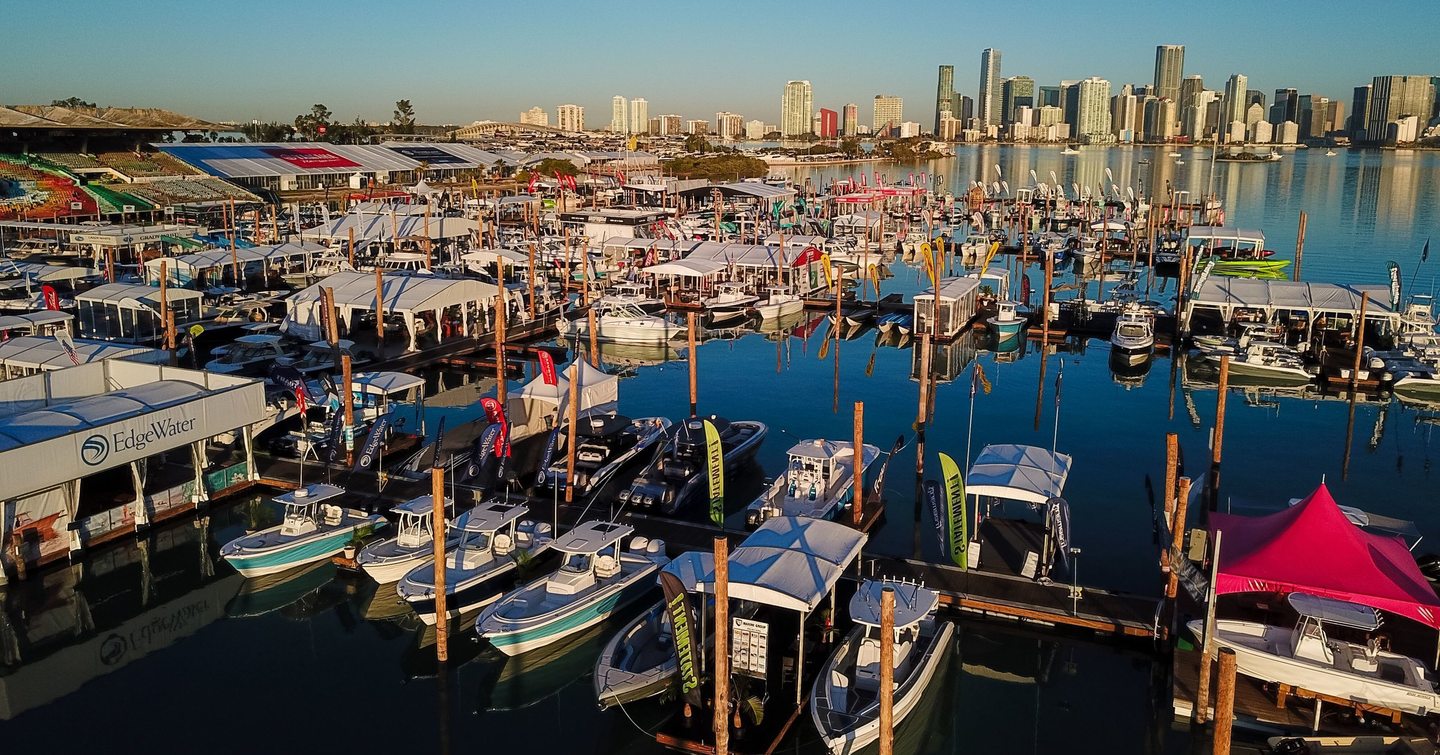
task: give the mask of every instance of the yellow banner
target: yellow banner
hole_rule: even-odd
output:
[[[706,437],[710,518],[717,525],[723,524],[724,516],[724,464],[723,449],[717,429],[710,421],[706,420],[703,423]]]
[[[966,513],[965,488],[963,477],[955,461],[942,452],[939,456],[946,497],[947,515],[947,532],[952,562],[962,568],[968,568],[968,519]]]

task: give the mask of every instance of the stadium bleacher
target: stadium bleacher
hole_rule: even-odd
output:
[[[74,178],[60,173],[57,169],[47,167],[45,163],[31,160],[24,155],[0,155],[0,180],[4,180],[10,188],[6,193],[13,195],[0,201],[0,220],[52,218],[73,215],[97,215],[99,211],[96,199],[78,186]]]

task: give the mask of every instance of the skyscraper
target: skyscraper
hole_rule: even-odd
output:
[[[1247,85],[1248,81],[1245,75],[1236,73],[1230,76],[1226,83],[1222,105],[1221,121],[1218,125],[1222,134],[1227,132],[1231,123],[1238,121],[1243,123],[1245,119]]]
[[[629,101],[629,133],[638,134],[645,133],[648,129],[649,118],[648,113],[648,102],[643,98],[636,98]]]
[[[938,77],[935,116],[935,133],[939,133],[941,117],[947,113],[955,118],[954,105],[954,90],[953,83],[954,65],[940,65],[938,71]]]
[[[609,128],[610,132],[621,133],[629,133],[629,124],[626,97],[619,95],[612,97],[612,117]]]
[[[549,126],[549,115],[543,108],[536,106],[528,110],[520,113],[519,119],[519,123],[526,125]]]
[[[872,124],[872,133],[879,134],[886,129],[898,129],[899,124],[903,121],[903,102],[901,97],[892,95],[876,95],[874,98]]]
[[[811,83],[807,80],[793,80],[786,83],[782,98],[781,117],[781,136],[786,138],[799,137],[811,132],[811,115],[813,108],[813,93]]]
[[[1372,91],[1373,83],[1353,88],[1351,112],[1347,129],[1352,140],[1360,141],[1364,139],[1367,133],[1370,96]]]
[[[562,130],[576,132],[584,131],[584,107],[572,104],[557,105],[557,126]]]
[[[744,118],[739,114],[726,111],[722,111],[715,114],[716,127],[715,132],[722,140],[733,140],[742,138],[744,134]]]
[[[1002,87],[1001,110],[1001,123],[1008,123],[1013,120],[1016,107],[1033,107],[1035,103],[1035,84],[1033,78],[1026,76],[1017,76],[1004,80]]]
[[[1366,140],[1372,142],[1381,142],[1387,139],[1387,130],[1391,122],[1405,116],[1416,116],[1422,129],[1429,119],[1437,95],[1430,77],[1410,75],[1396,76],[1376,76],[1372,81]]]
[[[1076,116],[1074,133],[1082,139],[1090,141],[1107,141],[1110,136],[1110,97],[1111,85],[1109,81],[1098,77],[1090,77],[1073,85]]]
[[[1059,107],[1061,103],[1061,88],[1057,86],[1042,86],[1038,88],[1037,107],[1051,106]]]
[[[1001,52],[990,47],[982,51],[979,90],[977,95],[978,109],[977,115],[983,126],[1000,125],[1001,117],[1002,82],[1001,78]]]
[[[842,109],[842,136],[851,137],[858,135],[858,105],[854,103],[846,103]]]
[[[1293,88],[1275,89],[1274,100],[1270,108],[1270,121],[1272,125],[1279,126],[1287,121],[1298,123],[1299,115],[1299,95],[1297,90]]]
[[[1163,98],[1168,98],[1177,102],[1181,100],[1180,89],[1182,81],[1185,47],[1181,45],[1158,45],[1156,51],[1153,90],[1148,93]]]
[[[825,108],[820,108],[818,112],[819,127],[816,132],[822,139],[835,139],[838,133],[838,114],[833,110]]]
[[[1127,136],[1133,137],[1136,132],[1142,131],[1143,125],[1143,112],[1139,111],[1137,98],[1133,93],[1133,87],[1128,84],[1122,87],[1120,93],[1111,98],[1110,106],[1111,112],[1111,131],[1123,142]]]

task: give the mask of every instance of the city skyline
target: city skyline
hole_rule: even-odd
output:
[[[835,108],[888,92],[909,101],[903,118],[930,126],[937,65],[958,65],[955,91],[978,100],[974,61],[987,46],[1004,52],[1004,75],[1028,75],[1040,85],[1099,76],[1120,85],[1153,83],[1157,44],[1185,45],[1184,74],[1198,73],[1217,83],[1242,70],[1261,92],[1286,87],[1347,101],[1354,88],[1383,75],[1435,75],[1425,32],[1440,25],[1440,8],[1430,3],[1383,0],[1367,14],[1402,14],[1407,23],[1346,27],[1345,45],[1367,50],[1364,56],[1321,55],[1271,44],[1276,24],[1296,39],[1335,35],[1333,17],[1323,12],[1295,16],[1223,0],[1213,11],[1244,10],[1249,21],[1218,33],[1195,28],[1188,13],[1159,12],[1132,19],[1121,36],[1098,14],[1073,14],[1073,5],[1042,0],[1034,10],[1067,11],[1066,44],[1060,48],[1035,41],[1000,8],[935,6],[929,12],[937,25],[952,20],[978,30],[973,47],[938,49],[914,44],[914,30],[895,22],[884,8],[841,1],[837,13],[815,14],[805,5],[775,9],[776,23],[824,40],[866,29],[868,46],[886,50],[884,67],[786,50],[751,61],[753,26],[740,17],[703,20],[708,32],[698,42],[687,35],[660,39],[658,52],[672,61],[663,67],[642,68],[639,59],[623,55],[588,55],[583,66],[548,48],[584,52],[586,39],[624,31],[634,16],[649,13],[679,31],[700,18],[699,10],[644,2],[624,19],[582,3],[560,2],[551,17],[565,19],[552,41],[535,42],[530,15],[516,8],[454,7],[422,2],[407,5],[404,13],[433,21],[416,25],[374,24],[370,14],[394,14],[394,7],[367,0],[353,2],[345,12],[258,0],[243,12],[341,39],[365,62],[357,68],[343,65],[343,55],[312,54],[284,35],[256,38],[254,24],[236,23],[237,10],[206,5],[120,0],[76,14],[71,8],[29,4],[10,14],[13,28],[66,29],[66,49],[105,48],[122,40],[134,70],[165,70],[163,88],[144,77],[97,77],[93,60],[81,55],[53,55],[54,35],[17,34],[11,48],[18,60],[45,60],[33,74],[8,82],[4,98],[10,104],[39,103],[76,96],[103,104],[163,107],[215,120],[291,119],[320,101],[342,118],[386,122],[396,99],[411,99],[423,123],[467,123],[477,120],[508,120],[537,105],[553,113],[557,104],[572,103],[600,113],[615,92],[644,92],[654,108],[699,116],[724,110],[775,123],[780,118],[775,90],[788,79],[810,79],[816,107]],[[242,57],[215,54],[228,46],[246,51]],[[716,55],[725,59],[726,75],[716,75]]]

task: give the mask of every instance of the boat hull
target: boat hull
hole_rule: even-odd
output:
[[[826,664],[812,690],[810,706],[813,720],[828,750],[837,755],[855,753],[878,739],[880,732],[878,704],[862,710],[856,715],[857,723],[851,727],[837,728],[829,726],[815,704],[816,692],[821,684],[826,684],[843,646]],[[896,684],[898,693],[893,702],[893,727],[899,727],[905,719],[920,703],[948,652],[953,634],[953,625],[946,621],[937,625],[931,648],[920,666],[913,671],[914,681],[907,685]],[[860,630],[856,628],[848,639],[852,642],[858,641]]]
[[[521,627],[486,616],[481,619],[480,636],[505,654],[513,656],[541,648],[602,622],[635,601],[652,593],[656,588],[654,577],[657,567],[639,571],[623,586],[593,601],[587,601],[542,622]]]
[[[244,577],[254,577],[278,573],[330,557],[342,551],[359,530],[371,528],[385,522],[382,517],[375,516],[310,537],[273,548],[250,552],[224,554],[225,559]]]

